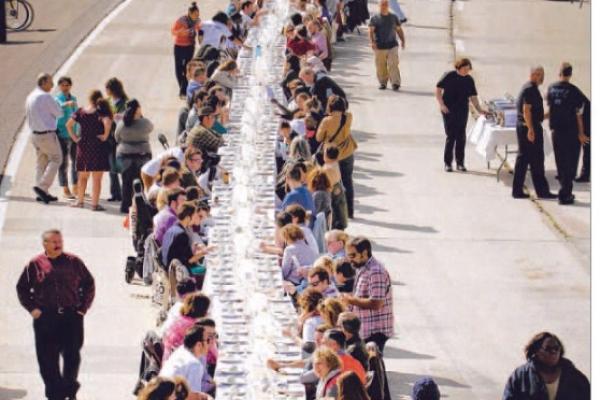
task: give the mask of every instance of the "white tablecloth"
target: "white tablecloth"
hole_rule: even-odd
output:
[[[468,140],[476,146],[476,151],[489,162],[496,158],[496,148],[504,146],[518,146],[518,142],[516,132],[516,128],[508,128],[499,126],[492,122],[486,120],[484,116],[480,116],[468,134]],[[546,130],[544,130],[544,152],[547,157],[553,153],[551,138]]]

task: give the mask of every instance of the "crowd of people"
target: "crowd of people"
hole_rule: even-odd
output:
[[[76,207],[84,207],[88,178],[92,179],[91,210],[104,211],[99,202],[103,172],[110,172],[111,200],[121,201],[120,211],[127,215],[132,231],[147,217],[146,235],[159,249],[159,261],[166,270],[177,264],[184,269],[171,284],[178,295],[153,335],[157,359],[144,361],[137,392],[139,400],[211,399],[219,389],[213,378],[218,362],[218,327],[210,314],[211,299],[202,292],[206,270],[205,256],[214,250],[210,244],[212,182],[229,182],[229,173],[219,165],[218,149],[227,142],[230,101],[239,71],[235,60],[251,27],[258,25],[265,12],[262,0],[232,0],[225,11],[216,13],[210,21],[200,22],[200,11],[195,2],[173,25],[175,69],[180,98],[186,102],[178,117],[175,143],[153,156],[150,145],[153,123],[143,115],[140,101],[127,96],[122,82],[113,77],[105,83],[106,97],[98,89],[91,92],[84,108],[71,93],[73,80],[65,76],[58,80],[59,92],[53,99],[51,75],[40,75],[37,87],[27,100],[27,116],[37,157],[35,194],[42,203],[57,201],[48,191],[57,173],[64,196]],[[260,251],[278,256],[285,290],[297,313],[295,328],[284,332],[302,348],[302,357],[296,360],[268,359],[267,366],[277,373],[284,367],[303,367],[301,382],[306,386],[306,399],[362,400],[387,400],[392,398],[384,362],[387,341],[394,336],[393,286],[389,272],[374,253],[372,241],[362,236],[351,237],[344,231],[355,214],[353,172],[357,144],[352,135],[353,114],[346,93],[328,73],[335,65],[334,43],[369,19],[365,1],[339,2],[298,0],[284,30],[286,55],[281,84],[286,101],[272,99],[274,115],[279,121],[279,136],[276,149],[275,232],[272,242],[260,242]],[[33,259],[22,274],[17,287],[21,303],[33,315],[38,358],[48,400],[75,399],[79,386],[77,378],[83,335],[83,316],[94,298],[94,281],[81,259],[62,252],[62,234],[53,230],[43,233],[45,253]],[[544,332],[527,346],[527,365],[516,370],[506,386],[504,399],[524,398],[535,390],[557,393],[576,391],[578,399],[590,398],[588,381],[564,356],[564,349],[556,336]],[[391,80],[394,91],[401,87],[397,66],[398,36],[404,48],[403,19],[390,13],[388,0],[380,1],[380,12],[370,21],[370,32],[381,89]],[[412,398],[422,400],[440,399],[439,387],[430,377],[415,382]],[[467,74],[471,64],[463,59],[457,66],[458,76],[447,76],[438,83],[440,100]],[[444,117],[451,139],[446,152],[451,161],[453,144],[457,143],[456,157],[463,168],[459,127],[454,131],[457,121]],[[473,82],[465,101],[476,94]],[[57,359],[64,359],[62,373]]]

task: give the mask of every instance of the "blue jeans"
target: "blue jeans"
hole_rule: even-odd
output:
[[[67,175],[67,169],[70,173],[71,177],[71,185],[74,186],[78,183],[77,182],[76,157],[77,147],[69,138],[63,138],[59,137],[59,141],[63,157],[63,161],[59,167],[58,173],[59,185],[62,187],[68,187],[69,185]],[[69,170],[69,162],[71,164]]]

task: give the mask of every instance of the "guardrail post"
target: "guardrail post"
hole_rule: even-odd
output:
[[[0,7],[0,43],[6,43],[7,39],[6,26],[6,9],[5,0],[1,0],[2,4]]]

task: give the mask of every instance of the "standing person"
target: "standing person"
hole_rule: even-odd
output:
[[[590,384],[586,376],[574,366],[572,362],[564,357],[564,347],[557,336],[548,332],[542,332],[535,335],[525,347],[525,355],[527,362],[516,369],[509,378],[504,389],[503,400],[526,400],[549,399],[563,400],[567,399],[590,400]]]
[[[372,341],[376,343],[379,349],[383,353],[386,342],[394,333],[393,301],[391,280],[388,272],[382,264],[373,257],[371,243],[366,237],[357,236],[347,243],[346,250],[348,259],[354,268],[358,270],[355,280],[354,295],[345,293],[340,295],[345,304],[350,305],[349,311],[353,311],[361,319],[360,335],[367,343]]]
[[[472,64],[468,58],[462,58],[455,62],[455,70],[445,73],[436,85],[436,98],[439,104],[443,119],[446,136],[446,142],[444,152],[444,157],[445,171],[452,172],[453,150],[456,156],[457,170],[465,172],[464,159],[466,140],[466,127],[468,119],[468,105],[470,101],[480,114],[485,114],[485,111],[480,107],[474,80],[469,74],[472,69]]]
[[[353,371],[346,371],[341,374],[337,380],[337,391],[338,391],[336,400],[370,400],[369,396],[368,396],[364,386],[361,381],[358,375]]]
[[[63,193],[64,197],[70,200],[74,200],[77,192],[76,148],[76,146],[71,139],[66,128],[66,123],[70,117],[77,109],[77,100],[75,96],[71,94],[72,82],[70,77],[62,76],[58,81],[60,92],[54,97],[63,110],[63,114],[57,121],[58,136],[63,157],[63,161],[59,168],[58,175],[60,187],[63,187]],[[67,177],[69,168],[71,177],[72,191],[69,188],[69,182]]]
[[[551,193],[545,176],[544,157],[544,141],[542,124],[544,117],[543,101],[538,86],[544,82],[544,70],[542,66],[531,67],[529,81],[523,86],[517,100],[517,135],[519,150],[514,169],[514,173],[512,193],[513,198],[518,199],[529,198],[528,194],[524,193],[523,187],[528,167],[530,167],[533,182],[538,198],[547,199],[556,199],[558,195]]]
[[[186,74],[186,67],[188,62],[193,58],[196,38],[200,28],[200,13],[196,2],[192,2],[188,9],[187,14],[177,19],[172,25],[171,30],[174,40],[175,73],[179,87],[179,95],[181,99],[185,99],[188,82]]]
[[[32,133],[31,140],[36,152],[36,184],[33,188],[38,200],[47,204],[58,199],[48,193],[50,187],[62,162],[62,154],[60,144],[57,135],[57,119],[63,115],[63,111],[50,93],[54,85],[51,75],[44,73],[37,77],[37,86],[27,97],[25,106],[27,123]]]
[[[346,111],[347,107],[345,99],[339,96],[331,95],[328,100],[327,109],[328,116],[323,119],[320,124],[316,134],[316,140],[329,146],[333,145],[339,150],[338,159],[339,167],[341,175],[341,179],[345,192],[347,212],[349,218],[354,218],[354,192],[353,181],[354,153],[358,146],[351,133],[351,128],[353,120],[352,112]]]
[[[110,170],[109,174],[110,182],[110,195],[109,202],[115,201],[122,201],[122,197],[121,184],[119,180],[119,167],[116,160],[116,150],[117,144],[114,137],[114,132],[116,128],[116,123],[122,119],[126,109],[126,105],[128,100],[128,96],[125,92],[122,82],[118,79],[113,77],[107,81],[105,86],[107,95],[111,102],[111,108],[114,118],[109,137],[107,141],[107,146],[109,150],[109,160]]]
[[[95,293],[94,279],[83,262],[74,255],[63,252],[63,239],[60,230],[47,230],[42,235],[44,253],[33,258],[25,268],[17,283],[17,292],[20,303],[32,315],[35,338],[35,346],[40,372],[45,385],[45,394],[48,400],[74,400],[80,385],[77,380],[81,358],[80,351],[84,341],[84,325],[83,318],[92,304]],[[62,355],[62,373],[59,366],[60,355]]]
[[[83,208],[84,204],[84,195],[86,190],[88,178],[92,176],[92,187],[91,210],[100,212],[105,210],[99,203],[103,173],[110,170],[109,161],[109,150],[106,144],[112,127],[112,113],[108,102],[103,98],[100,91],[96,90],[91,93],[88,106],[77,110],[67,122],[66,126],[71,138],[77,145],[76,165],[78,173],[78,184],[77,199],[73,206]],[[74,134],[74,127],[77,122],[80,126],[82,132],[79,137]]]
[[[153,126],[152,122],[143,116],[141,107],[139,103],[135,98],[127,102],[123,118],[117,125],[115,131],[115,138],[117,145],[116,153],[118,162],[121,166],[122,181],[123,185],[122,190],[122,198],[120,210],[123,213],[127,213],[132,203],[133,191],[133,181],[140,178],[141,169],[144,164],[151,160],[152,156],[150,142],[150,134],[153,130]]]
[[[559,204],[565,205],[574,203],[575,196],[572,194],[573,182],[576,176],[581,145],[585,145],[590,139],[585,135],[583,117],[581,112],[584,105],[585,97],[578,87],[570,83],[572,72],[572,65],[564,61],[560,66],[559,81],[549,86],[547,96],[549,120],[557,169],[561,188],[558,194]]]
[[[401,22],[397,16],[389,11],[389,0],[379,0],[379,13],[373,16],[369,23],[369,36],[372,48],[374,52],[377,77],[380,83],[379,89],[383,90],[387,88],[387,83],[390,79],[394,91],[400,90],[401,82],[401,78],[399,68],[398,43],[396,36],[400,39],[402,49],[405,49],[405,40],[404,33],[401,26]]]

